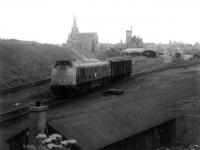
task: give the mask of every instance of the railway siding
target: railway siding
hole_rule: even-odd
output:
[[[20,85],[13,87],[1,90],[0,93],[0,95],[7,94],[12,92],[17,91],[28,88],[37,86],[47,83],[51,82],[50,81],[50,79],[43,79],[45,80],[41,80],[25,84]]]

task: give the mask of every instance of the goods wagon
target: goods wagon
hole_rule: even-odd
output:
[[[133,61],[129,59],[115,58],[113,59],[108,60],[110,61],[111,72],[110,77],[111,75],[111,79],[112,81],[122,79],[126,77],[129,77],[131,73],[132,62]]]

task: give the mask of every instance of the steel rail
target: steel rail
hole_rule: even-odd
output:
[[[30,103],[30,104],[23,106],[19,108],[14,109],[3,113],[1,114],[0,115],[0,122],[4,122],[4,121],[8,120],[24,115],[29,113],[29,106],[30,108],[33,104],[34,106],[34,103]],[[49,98],[41,101],[41,105],[44,105],[51,106],[57,103],[58,103],[58,101],[59,97],[55,97],[57,96],[50,98]]]
[[[6,94],[17,91],[28,88],[37,86],[47,83],[51,82],[50,81],[50,79],[43,79],[45,80],[41,80],[37,81],[24,84],[9,88],[1,90],[0,91],[0,95]]]

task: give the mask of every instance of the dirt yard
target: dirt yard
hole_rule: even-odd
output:
[[[176,144],[183,145],[200,144],[200,92],[199,94],[200,86],[200,66],[193,67],[180,69],[175,69],[152,74],[146,76],[140,77],[134,80],[129,80],[115,85],[111,88],[123,89],[126,94],[118,96],[116,95],[107,96],[103,96],[102,91],[97,92],[75,101],[69,102],[68,105],[61,106],[51,111],[49,115],[50,119],[59,117],[60,111],[64,111],[64,114],[72,115],[77,112],[74,111],[78,110],[86,113],[90,109],[94,109],[103,103],[114,101],[131,99],[135,101],[144,101],[144,103],[146,99],[153,102],[158,101],[163,101],[164,104],[171,109],[171,112],[177,120],[176,123],[176,131],[177,137]]]

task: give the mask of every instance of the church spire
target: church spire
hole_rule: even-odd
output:
[[[76,17],[74,14],[73,24],[72,31],[74,33],[78,33],[79,31],[77,24]]]
[[[73,26],[77,26],[76,16],[74,14],[73,25]]]

